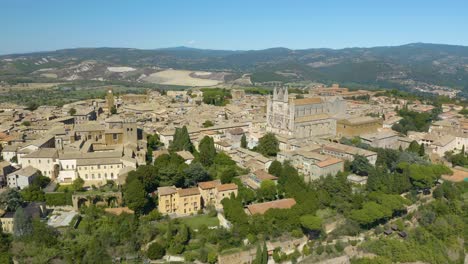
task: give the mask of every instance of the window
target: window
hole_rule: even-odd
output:
[[[111,178],[113,179],[114,178],[114,174],[112,172],[111,174]]]
[[[100,180],[101,178],[101,174],[99,172],[98,177]]]
[[[93,173],[92,175],[92,179],[95,179],[95,175]]]
[[[117,138],[117,134],[112,134],[113,140],[117,140],[118,136]]]
[[[104,177],[107,178],[107,173],[104,173]]]

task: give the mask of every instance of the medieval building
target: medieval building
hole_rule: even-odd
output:
[[[346,111],[346,103],[341,97],[318,97],[302,98],[298,99],[294,96],[289,96],[287,88],[275,88],[273,96],[268,99],[267,104],[267,130],[280,135],[292,136],[298,139],[305,138],[310,138],[324,136],[332,136],[336,134],[336,116],[344,115]]]

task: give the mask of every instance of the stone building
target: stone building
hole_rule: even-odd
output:
[[[332,135],[336,135],[336,120],[332,117],[345,114],[346,110],[346,104],[344,100],[339,97],[314,97],[298,99],[294,96],[289,96],[287,88],[275,88],[272,97],[268,98],[267,105],[267,130],[276,134],[293,136],[297,138],[309,138]]]
[[[196,187],[184,189],[177,188],[173,186],[168,187],[158,187],[158,210],[163,214],[168,214],[185,215],[196,214],[201,208],[201,194],[198,188]]]
[[[225,198],[228,198],[232,195],[237,196],[238,192],[238,185],[231,183],[227,184],[223,184],[218,180],[214,180],[214,181],[200,182],[197,187],[187,188],[183,189],[172,186],[166,187],[158,187],[158,210],[163,214],[174,214],[180,216],[198,213],[198,210],[206,208],[206,206],[211,205],[218,209],[222,209],[221,201]]]
[[[359,136],[363,134],[373,133],[378,131],[383,126],[381,118],[375,118],[367,116],[360,117],[356,117],[344,119],[337,120],[337,137],[352,137]]]
[[[31,185],[34,179],[38,176],[39,176],[39,171],[31,166],[26,167],[11,173],[7,175],[7,186],[10,188],[19,189],[23,189]]]

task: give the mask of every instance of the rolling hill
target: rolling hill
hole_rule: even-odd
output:
[[[273,81],[291,82],[302,81],[336,82],[379,87],[392,87],[410,89],[453,89],[468,90],[468,47],[450,45],[415,43],[399,46],[364,48],[291,50],[286,48],[274,48],[262,50],[237,51],[223,50],[210,50],[182,47],[148,50],[121,48],[81,48],[23,54],[16,54],[0,56],[0,81],[42,80],[52,78],[63,80],[119,80],[133,82],[143,82],[143,77],[167,68],[201,71],[230,73],[224,75],[227,82],[244,73],[249,73],[253,82],[258,83]],[[135,70],[121,72],[109,71],[109,67],[129,67]]]

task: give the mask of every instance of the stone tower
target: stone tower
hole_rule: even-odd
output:
[[[109,88],[106,96],[106,100],[108,112],[109,115],[110,113],[112,108],[115,104],[115,102],[113,93],[112,88]]]
[[[273,96],[268,98],[267,105],[267,129],[268,131],[280,134],[291,134],[291,130],[293,126],[294,118],[294,113],[291,109],[291,105],[289,101],[289,96],[287,88],[275,88],[273,92]]]

